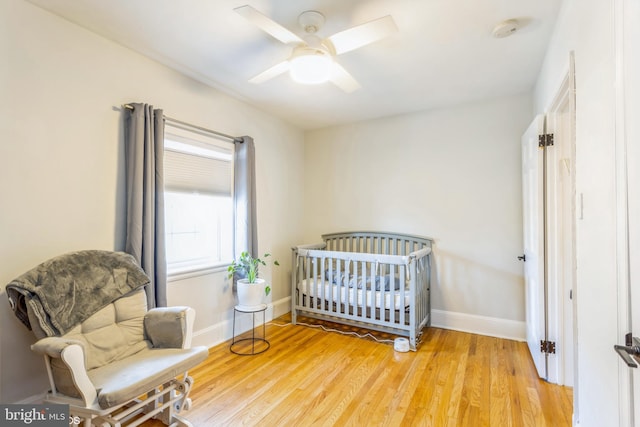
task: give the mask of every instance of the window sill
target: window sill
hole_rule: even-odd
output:
[[[175,269],[167,273],[167,282],[171,282],[178,281],[190,278],[202,276],[210,274],[222,272],[226,272],[231,262],[226,262],[228,263],[214,265],[185,267],[181,269]]]

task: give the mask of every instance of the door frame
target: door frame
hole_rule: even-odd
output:
[[[548,359],[548,381],[553,383],[573,386],[576,390],[578,360],[577,341],[577,323],[576,319],[578,292],[576,278],[576,173],[575,169],[576,159],[575,76],[574,56],[572,51],[569,56],[569,67],[546,113],[545,132],[554,134],[554,148],[547,151],[547,217],[546,260],[548,264],[547,270],[549,323],[548,328],[550,341],[556,341],[557,356]],[[569,183],[563,185],[561,175],[565,173],[565,169]],[[571,259],[569,263],[563,262],[567,258]],[[571,292],[572,298],[568,300]]]
[[[614,0],[613,5],[614,54],[616,79],[615,92],[615,164],[616,170],[615,183],[616,193],[615,197],[616,239],[616,284],[618,300],[617,342],[623,345],[625,335],[631,331],[635,337],[640,335],[640,329],[632,330],[634,323],[632,308],[632,299],[638,300],[638,296],[632,296],[631,280],[630,213],[630,208],[637,208],[629,198],[630,173],[638,173],[634,168],[639,166],[640,159],[628,157],[628,144],[632,142],[629,135],[637,138],[640,134],[638,127],[634,120],[626,120],[630,111],[637,112],[640,101],[640,91],[637,84],[630,83],[630,79],[638,70],[632,70],[631,67],[639,68],[640,54],[636,39],[640,34],[637,25],[637,20],[629,10],[638,10],[638,6],[631,0]],[[633,402],[638,400],[639,384],[640,378],[636,372],[634,385],[634,370],[619,362],[618,367],[619,421],[622,426],[634,426],[640,410]]]

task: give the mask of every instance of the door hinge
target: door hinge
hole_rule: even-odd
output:
[[[543,134],[539,135],[539,147],[541,148],[554,145],[554,134]]]
[[[541,340],[540,343],[540,351],[543,353],[551,354],[555,354],[556,350],[556,343],[551,341],[547,341]]]

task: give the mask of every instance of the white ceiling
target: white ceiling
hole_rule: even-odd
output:
[[[400,114],[530,91],[540,68],[562,0],[217,0],[28,0],[39,6],[156,60],[183,73],[283,118],[305,130],[367,119]],[[298,34],[303,34],[297,23],[298,14],[306,10],[318,10],[326,16],[326,23],[317,35],[325,37],[347,28],[389,14],[393,17],[400,31],[385,39],[339,56],[338,60],[363,87],[348,95],[330,83],[312,86],[296,85],[286,73],[259,85],[247,83],[248,79],[288,57],[291,49],[252,25],[232,9],[246,3]],[[497,23],[509,18],[517,18],[527,24],[512,36],[500,39],[492,38],[491,31]]]

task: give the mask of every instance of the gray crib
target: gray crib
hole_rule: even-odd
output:
[[[432,239],[410,235],[382,232],[342,232],[322,235],[323,243],[292,247],[292,306],[291,311],[292,323],[296,324],[298,315],[388,332],[408,337],[411,349],[415,351],[423,329],[431,324],[430,292]]]

